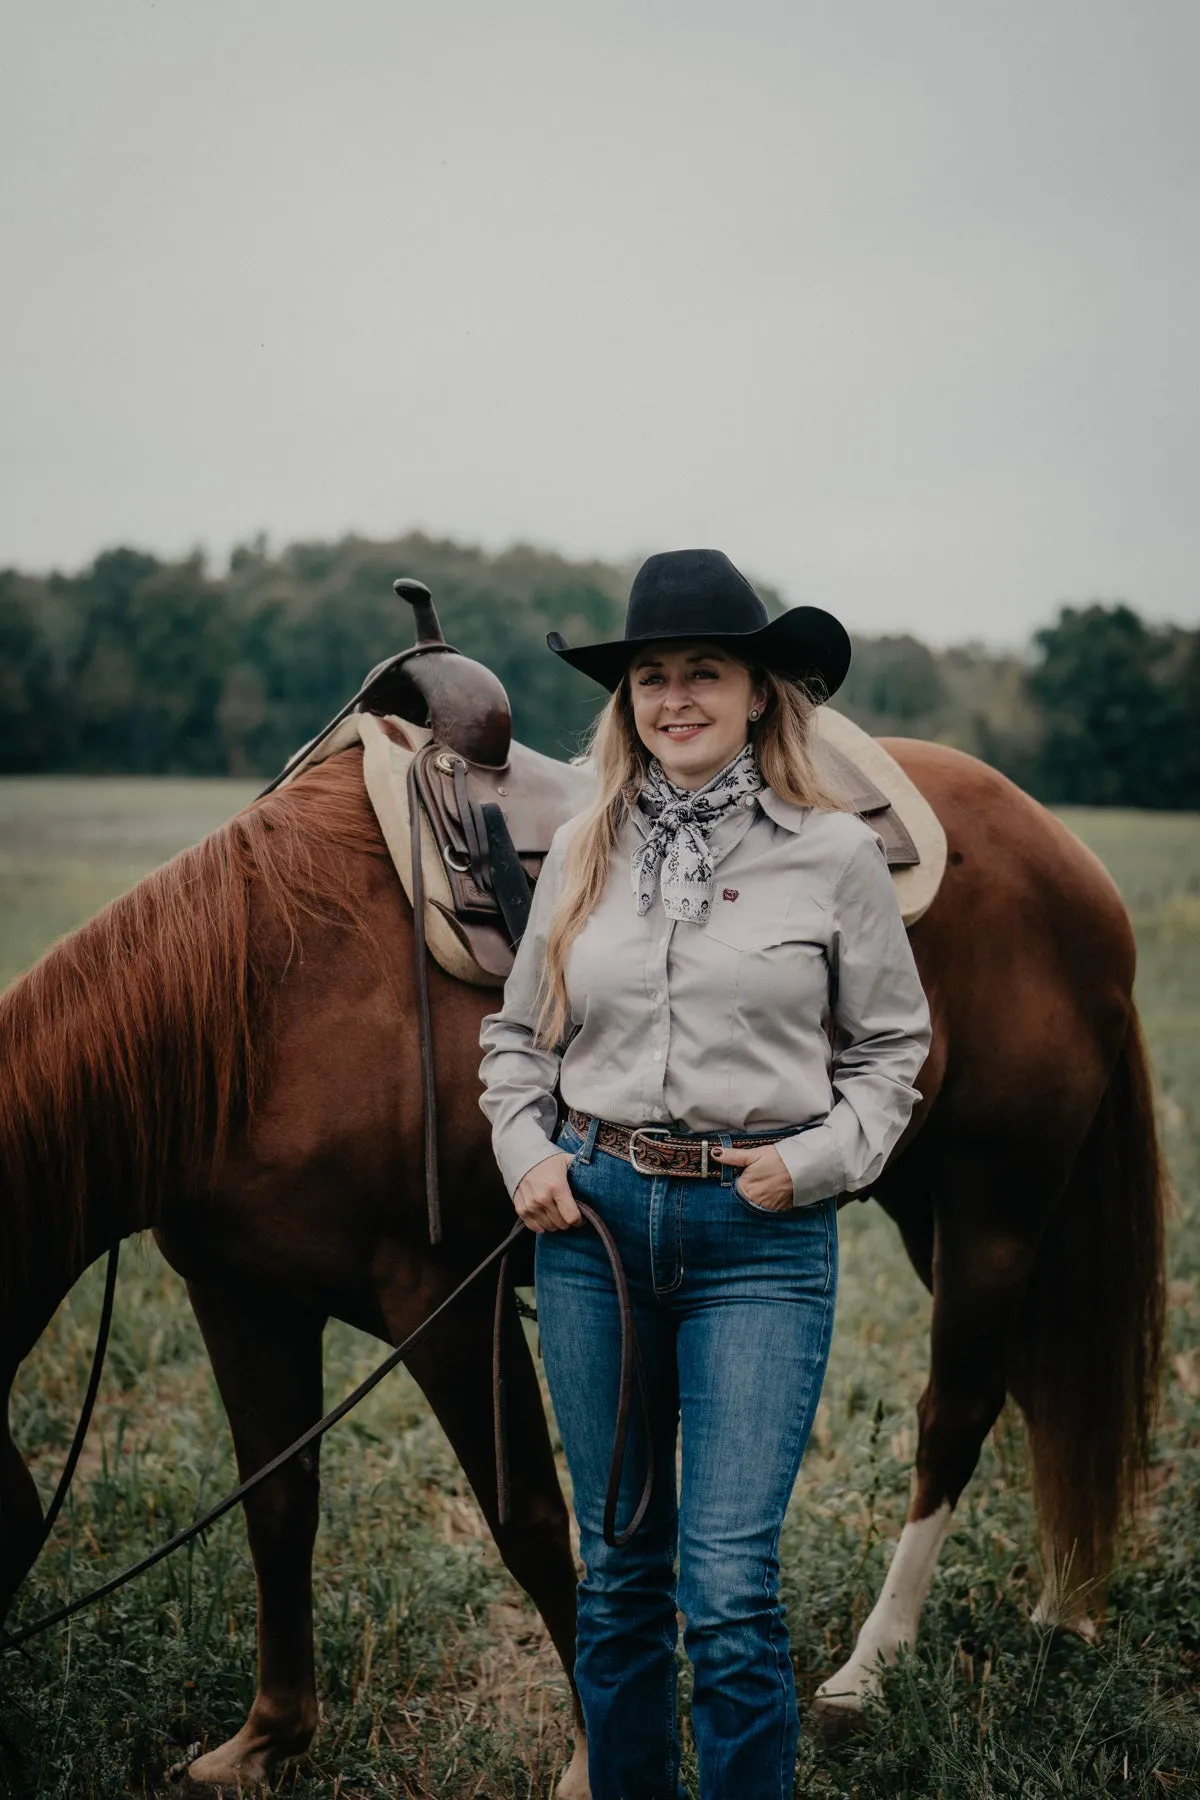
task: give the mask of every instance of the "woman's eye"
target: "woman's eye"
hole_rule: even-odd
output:
[[[654,671],[649,671],[637,678],[637,685],[644,687],[661,682],[663,678],[660,672]],[[691,675],[713,680],[719,679],[719,671],[714,668],[703,668],[690,671]]]

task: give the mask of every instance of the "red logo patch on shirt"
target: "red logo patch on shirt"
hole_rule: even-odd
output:
[[[735,901],[738,897],[739,891],[735,888],[724,887],[722,894],[722,898],[726,901]]]

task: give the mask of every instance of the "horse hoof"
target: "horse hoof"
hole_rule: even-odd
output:
[[[865,1720],[861,1696],[850,1693],[828,1694],[819,1689],[812,1703],[813,1718],[822,1736],[828,1741],[835,1741],[849,1737],[863,1729]]]
[[[270,1778],[263,1756],[249,1756],[235,1760],[228,1754],[228,1746],[222,1746],[216,1750],[177,1765],[169,1772],[171,1800],[228,1800],[261,1794]],[[195,1744],[189,1753],[194,1756],[200,1746]]]
[[[1098,1644],[1100,1636],[1100,1625],[1084,1608],[1065,1606],[1051,1594],[1043,1593],[1031,1615],[1031,1624],[1040,1629],[1077,1636],[1094,1648]]]
[[[186,1772],[171,1783],[168,1789],[170,1800],[250,1800],[254,1796],[261,1796],[268,1791],[264,1781],[255,1780],[250,1782],[195,1782]]]
[[[166,1772],[167,1792],[171,1800],[223,1800],[223,1796],[244,1795],[254,1790],[226,1783],[198,1782],[193,1780],[190,1771],[190,1759],[196,1759],[202,1746],[198,1743],[189,1747],[185,1759],[171,1766]]]
[[[238,1796],[244,1797],[254,1793],[256,1789],[226,1784],[195,1783],[186,1772],[172,1779],[168,1787],[169,1800],[237,1800]]]
[[[185,1768],[181,1773],[172,1772],[167,1789],[169,1800],[246,1800],[250,1797],[264,1792],[263,1783],[244,1784],[203,1782],[195,1782]]]

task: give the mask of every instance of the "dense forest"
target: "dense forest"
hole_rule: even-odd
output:
[[[431,585],[447,639],[496,670],[510,693],[518,737],[555,755],[570,754],[597,705],[598,690],[545,651],[545,632],[556,628],[576,644],[620,633],[631,568],[573,561],[521,545],[497,555],[413,533],[399,540],[294,544],[272,555],[263,539],[238,549],[220,576],[198,555],[172,563],[124,547],[104,553],[77,575],[0,571],[0,770],[269,775],[350,696],[372,665],[412,642],[411,613],[391,594],[392,577],[413,574]],[[997,655],[976,644],[936,651],[909,635],[860,638],[838,706],[873,732],[937,738],[981,756],[1047,801],[1200,809],[1200,632],[1150,626],[1125,604],[1063,607],[1022,657]]]

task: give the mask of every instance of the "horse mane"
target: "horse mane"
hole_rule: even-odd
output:
[[[231,1135],[248,1117],[266,1070],[271,1033],[258,1029],[270,995],[296,949],[304,916],[360,926],[345,868],[346,853],[384,858],[387,852],[363,788],[360,751],[348,750],[307,772],[286,788],[252,804],[202,842],[166,863],[50,949],[0,997],[0,1302],[52,1251],[65,1258],[68,1282],[115,1237],[155,1221],[167,1182],[176,1191],[212,1184]],[[257,928],[272,917],[281,930]]]

